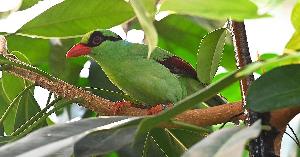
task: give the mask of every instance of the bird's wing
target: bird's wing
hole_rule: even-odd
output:
[[[147,104],[152,105],[159,103],[163,103],[176,102],[183,98],[186,94],[185,88],[182,88],[182,84],[178,79],[176,75],[171,73],[169,69],[160,64],[154,59],[147,59],[147,47],[146,45],[127,43],[121,42],[110,42],[104,43],[94,50],[92,51],[103,51],[91,57],[100,64],[102,68],[111,81],[122,90],[135,99],[136,99]],[[161,49],[157,49],[152,53],[163,57],[165,57],[160,55],[166,55]],[[123,51],[120,52],[111,51],[116,49]]]

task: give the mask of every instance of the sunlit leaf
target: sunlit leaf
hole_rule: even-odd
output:
[[[160,21],[155,21],[155,26],[159,35],[159,39],[158,46],[167,50],[183,59],[188,62],[194,67],[196,67],[197,57],[197,50],[202,37],[203,37],[209,32],[205,28],[200,25],[196,20],[189,16],[179,15],[170,15]]]
[[[154,20],[153,10],[155,10],[155,6],[156,0],[145,1],[135,0],[130,0],[130,3],[133,8],[138,19],[145,33],[146,38],[148,46],[148,57],[149,59],[150,55],[155,48],[157,44],[157,33],[154,26],[152,21]]]
[[[45,156],[53,154],[57,152],[64,153],[73,153],[69,151],[71,150],[65,149],[73,145],[79,140],[90,133],[97,131],[111,129],[138,120],[138,118],[118,117],[111,117],[109,118],[106,117],[94,118],[82,120],[76,122],[68,123],[46,127],[38,130],[17,141],[5,145],[0,148],[0,152],[1,156],[16,156],[20,155],[29,156],[34,156],[38,153],[41,156]]]
[[[201,43],[198,50],[197,65],[197,76],[200,81],[206,84],[212,83],[211,82],[217,71],[220,62],[224,47],[226,34],[226,28],[222,28],[214,31],[205,36],[201,42]]]
[[[132,9],[129,4],[122,0],[89,0],[88,2],[80,0],[65,0],[49,9],[23,26],[18,32],[24,34],[40,36],[49,37],[68,37],[72,36],[81,35],[89,31],[101,28],[102,29],[106,29],[120,24],[133,17],[134,13]]]
[[[178,0],[165,0],[162,4],[160,11],[173,11],[179,14],[184,14],[203,17],[207,18],[218,19],[225,19],[231,18],[236,20],[240,20],[260,17],[257,12],[257,7],[255,4],[248,0],[212,0],[208,1],[190,0],[184,0],[186,1]]]

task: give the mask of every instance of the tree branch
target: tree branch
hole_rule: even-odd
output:
[[[232,36],[236,54],[237,67],[240,68],[252,63],[252,62],[248,46],[246,31],[245,27],[244,22],[231,21],[230,29],[231,29]],[[250,157],[265,157],[276,156],[274,150],[274,140],[278,133],[278,132],[275,128],[270,131],[262,131],[259,137],[251,141],[249,145],[250,153]],[[263,125],[270,125],[270,113],[261,113],[255,112],[249,109],[248,112],[246,123],[249,125],[253,124],[257,120],[261,119]],[[249,75],[249,76],[241,80],[240,83],[242,95],[243,106],[247,104],[246,99],[247,93],[250,85],[254,80],[254,75]]]

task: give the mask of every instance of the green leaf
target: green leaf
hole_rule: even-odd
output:
[[[169,130],[182,144],[183,145],[187,148],[191,147],[193,145],[197,142],[201,140],[203,138],[207,136],[207,134],[204,134],[198,131],[194,130],[179,128],[172,128],[174,129],[169,129]]]
[[[156,128],[152,130],[151,131],[149,135],[154,139],[154,140],[162,151],[167,155],[165,156],[180,157],[187,148],[167,129]]]
[[[85,156],[100,155],[104,155],[110,152],[118,150],[125,146],[126,146],[132,143],[134,139],[134,134],[136,130],[136,126],[130,126],[132,127],[127,127],[116,129],[106,130],[96,131],[98,132],[93,132],[89,134],[77,142],[74,146],[74,155],[77,156]]]
[[[39,2],[39,0],[23,0],[22,3],[22,4],[19,10],[24,10],[31,7]]]
[[[9,101],[12,101],[19,93],[20,92],[25,88],[25,80],[15,76],[7,72],[3,72],[2,79],[2,84],[3,90]],[[23,54],[17,51],[15,51],[11,53],[14,55],[20,60],[26,63],[29,63],[29,61],[27,57]],[[15,88],[12,88],[13,87]]]
[[[300,91],[300,64],[296,64],[292,65],[288,65],[273,69],[260,77],[260,78],[253,82],[249,89],[247,99],[247,106],[251,109],[258,112],[265,112],[283,108],[288,107],[294,107],[300,105],[300,99],[299,95]]]
[[[210,84],[217,71],[220,62],[224,47],[226,35],[226,28],[221,28],[212,32],[205,36],[201,42],[200,46],[198,50],[197,65],[197,76],[199,80],[203,83],[208,84]]]
[[[257,7],[255,4],[248,0],[212,0],[208,1],[190,0],[186,1],[178,0],[165,0],[162,4],[160,11],[173,11],[179,14],[183,14],[208,18],[215,19],[221,19],[225,20],[229,18],[231,18],[235,20],[241,21],[245,19],[256,18],[260,17],[257,12]]]
[[[292,11],[291,17],[291,21],[293,25],[296,30],[300,31],[300,2],[298,1],[295,5]]]
[[[289,41],[286,46],[287,49],[296,50],[300,50],[300,30],[298,31],[296,31],[293,35]]]
[[[74,145],[76,142],[85,136],[95,131],[106,130],[115,128],[133,122],[139,121],[139,118],[117,117],[102,117],[98,118],[94,118],[86,119],[74,122],[56,125],[51,126],[40,129],[15,142],[0,147],[0,156],[16,156],[21,155],[28,156],[32,156],[32,154],[36,155],[37,152],[41,156],[47,156],[53,154],[57,152],[63,153],[67,156],[66,154],[71,153],[67,148]]]
[[[224,49],[223,55],[221,61],[220,65],[224,67],[225,69],[229,71],[233,71],[237,69],[236,65],[235,56],[234,49],[233,45],[225,44]]]
[[[148,57],[149,59],[150,55],[157,45],[157,33],[154,26],[152,21],[153,21],[154,18],[153,13],[155,9],[155,6],[156,0],[149,0],[145,1],[137,0],[130,0],[130,3],[144,31],[146,38],[148,46]]]
[[[3,71],[2,78],[2,84],[3,92],[5,95],[5,96],[9,103],[11,103],[16,96],[24,89],[25,89],[26,82],[24,79],[16,77],[17,76],[10,74],[12,73],[4,72]],[[16,123],[18,106],[20,105],[20,100],[17,100],[17,102],[14,106],[9,112],[3,123],[5,132],[8,134],[10,134],[16,129],[15,126]],[[15,51],[11,53],[19,58],[18,59],[27,63],[29,62],[26,56],[19,52]]]
[[[15,122],[14,126],[14,130],[18,129],[19,127],[29,120],[41,110],[38,103],[37,102],[34,97],[33,92],[29,90],[24,94],[22,96],[19,102],[18,109],[17,107]],[[32,130],[34,130],[44,126],[46,126],[46,120],[39,125]]]
[[[136,135],[136,139],[140,138],[143,134],[162,122],[167,121],[190,108],[194,107],[195,104],[202,102],[217,94],[221,90],[232,84],[237,81],[251,74],[260,68],[264,68],[270,66],[276,65],[278,66],[284,64],[289,64],[300,61],[300,53],[294,53],[288,55],[282,56],[265,61],[252,63],[243,68],[232,73],[226,77],[200,90],[181,100],[174,104],[174,107],[169,110],[165,111],[165,112],[154,117],[150,117],[143,119],[139,126],[138,131]]]
[[[80,0],[65,0],[49,9],[23,26],[18,32],[24,34],[40,36],[45,37],[68,37],[72,36],[81,35],[89,31],[97,29],[106,29],[120,24],[128,20],[134,16],[134,13],[132,9],[129,4],[122,0],[89,0],[88,2]]]
[[[29,90],[22,94],[20,98],[13,107],[8,113],[6,119],[5,117],[4,125],[5,131],[7,134],[11,134],[12,132],[18,128],[27,121],[39,111],[40,111],[40,108],[33,95],[33,91]],[[19,95],[22,90],[26,87],[27,87],[29,83],[24,80],[6,72],[3,72],[2,85],[7,97],[10,103],[17,95]],[[19,52],[15,51],[16,52],[12,52],[12,54],[16,55],[19,59],[25,62],[29,63],[27,57]],[[35,128],[33,129],[36,129],[42,126],[46,126],[46,123],[42,123],[42,124]],[[15,88],[10,88],[13,87]]]
[[[189,16],[179,15],[169,15],[161,20],[154,23],[158,33],[159,39],[158,46],[165,49],[174,54],[178,56],[188,62],[194,67],[196,67],[197,57],[197,50],[202,37],[203,37],[209,32],[205,28],[200,25],[196,20]]]
[[[211,134],[209,136],[193,146],[181,157],[190,157],[194,156],[209,157],[222,157],[226,156],[235,157],[241,157],[243,153],[245,145],[246,145],[248,141],[258,136],[261,130],[261,122],[260,120],[256,122],[252,125],[252,126],[244,128],[244,129],[240,127],[222,129]]]

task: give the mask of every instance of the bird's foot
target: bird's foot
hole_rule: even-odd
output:
[[[149,108],[147,112],[148,112],[148,115],[154,115],[160,113],[162,111],[172,107],[172,104],[158,104],[154,106],[150,108]]]
[[[129,107],[132,106],[131,102],[127,101],[123,100],[125,101],[119,101],[115,102],[115,103],[112,110],[113,110],[113,114],[116,115],[118,115],[118,112],[122,110],[121,109],[125,107]]]

